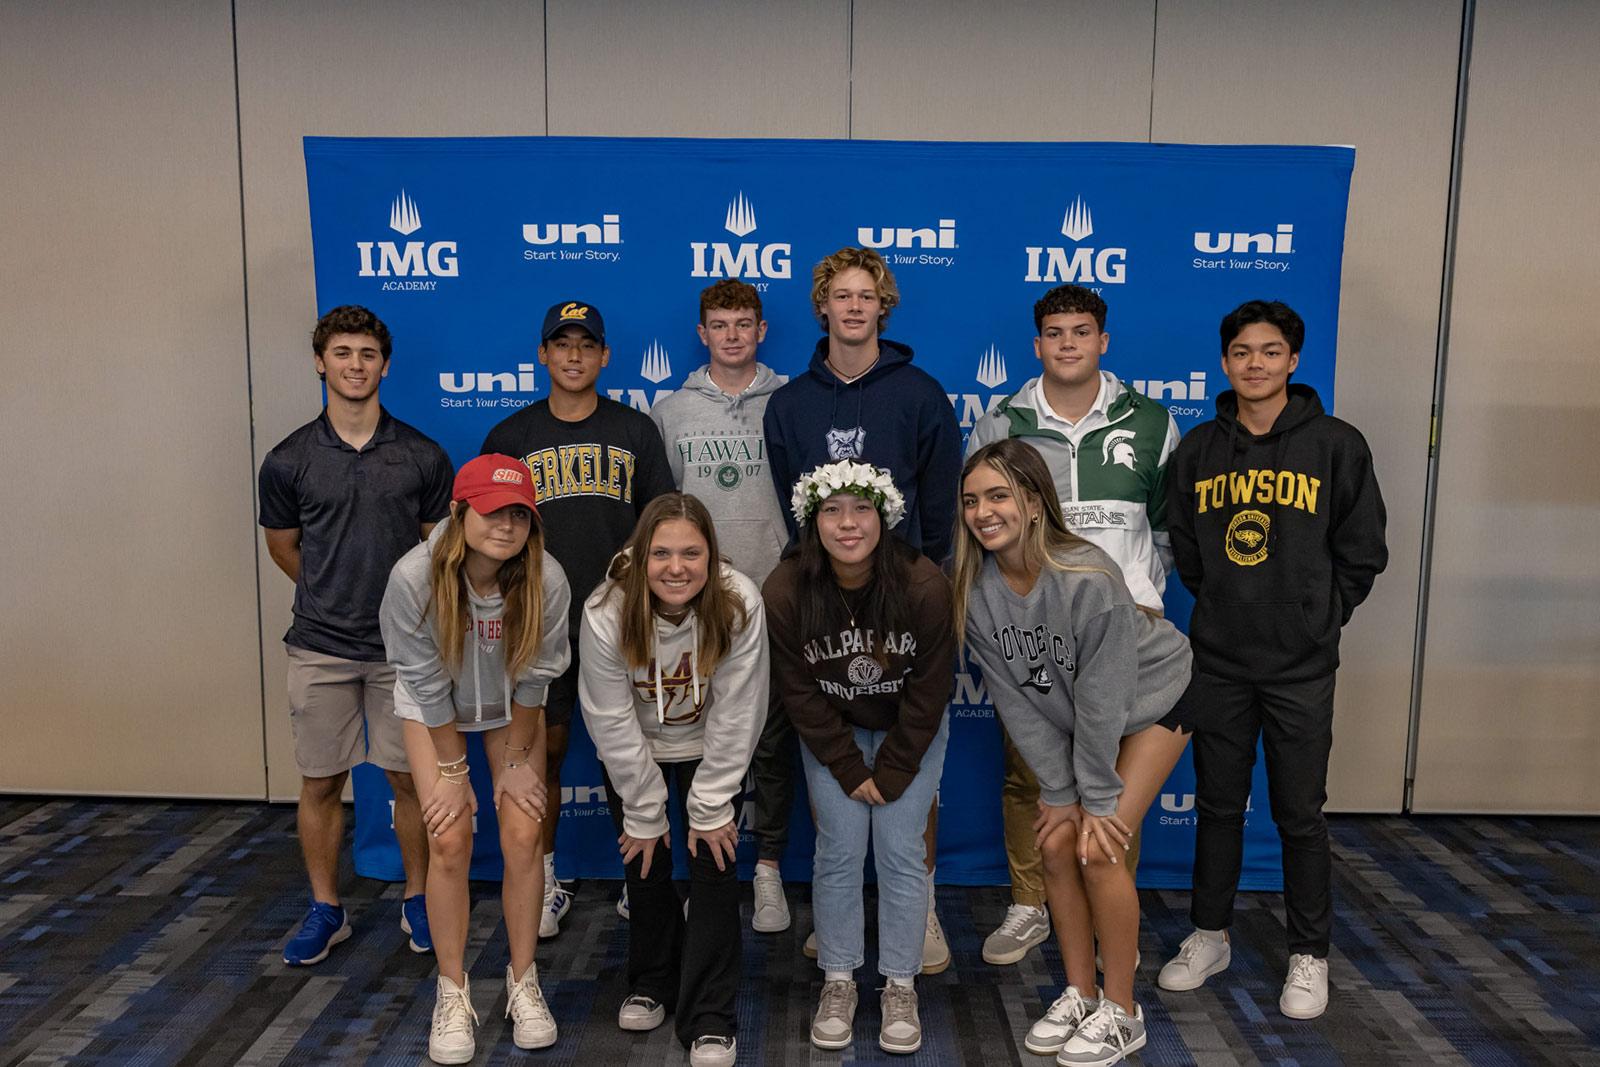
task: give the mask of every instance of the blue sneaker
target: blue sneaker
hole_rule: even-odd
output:
[[[433,947],[425,904],[425,894],[418,894],[403,899],[400,923],[401,929],[410,936],[409,949],[415,953],[424,954],[431,952]]]
[[[287,943],[284,950],[284,963],[295,966],[306,966],[318,963],[326,958],[332,945],[347,939],[352,933],[343,907],[313,900],[299,930]]]

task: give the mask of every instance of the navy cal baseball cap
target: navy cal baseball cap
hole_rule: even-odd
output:
[[[549,308],[544,318],[540,339],[541,345],[566,326],[575,325],[582,327],[601,345],[605,345],[604,324],[599,310],[587,302],[575,300],[557,302]]]

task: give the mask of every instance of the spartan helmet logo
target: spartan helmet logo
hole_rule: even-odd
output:
[[[1135,469],[1136,456],[1132,441],[1136,436],[1136,431],[1118,428],[1107,433],[1102,443],[1103,465],[1117,464],[1124,466],[1131,471]]]
[[[831,428],[827,433],[826,442],[830,459],[834,461],[859,458],[863,455],[865,430],[860,426],[848,429]]]

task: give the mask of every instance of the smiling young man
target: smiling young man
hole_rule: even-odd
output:
[[[1250,301],[1233,310],[1220,323],[1222,367],[1233,388],[1216,398],[1217,418],[1195,428],[1181,443],[1171,464],[1169,519],[1179,577],[1197,598],[1190,629],[1199,702],[1194,737],[1197,832],[1191,917],[1196,929],[1158,975],[1167,990],[1193,990],[1231,963],[1228,933],[1242,860],[1242,832],[1258,738],[1264,740],[1271,811],[1282,843],[1289,960],[1279,1008],[1289,1018],[1313,1019],[1326,1009],[1331,919],[1331,855],[1323,812],[1340,632],[1386,565],[1385,511],[1368,446],[1358,430],[1325,412],[1315,390],[1289,380],[1299,363],[1306,327],[1298,314],[1281,302]]]
[[[819,262],[813,270],[812,308],[824,335],[816,344],[807,370],[773,394],[763,419],[770,470],[779,499],[786,502],[801,474],[828,462],[851,459],[887,468],[905,500],[905,517],[890,531],[939,564],[950,554],[956,515],[957,486],[962,461],[960,429],[945,389],[933,376],[913,365],[911,347],[880,336],[900,296],[893,274],[879,253],[869,248],[845,247]],[[950,951],[932,904],[938,800],[930,812],[925,840],[929,878],[929,909],[924,953],[925,973],[937,973],[949,967]],[[798,529],[792,514],[784,510],[792,544]],[[785,819],[789,804],[779,797]],[[785,751],[794,751],[792,736]]]
[[[537,358],[550,374],[550,394],[501,421],[488,434],[480,451],[522,457],[531,472],[547,549],[564,568],[573,595],[569,622],[573,663],[550,687],[545,708],[546,732],[545,904],[539,936],[555,937],[571,902],[571,892],[554,878],[554,858],[560,799],[561,766],[567,750],[579,672],[578,638],[584,601],[603,579],[606,567],[632,531],[646,503],[674,487],[660,435],[650,417],[597,393],[597,380],[610,355],[600,310],[585,302],[570,299],[550,306],[542,324]]]
[[[312,335],[315,368],[326,385],[327,405],[317,418],[293,432],[265,456],[259,475],[260,517],[270,557],[295,584],[293,623],[284,638],[289,658],[288,683],[296,762],[302,778],[296,823],[313,899],[301,928],[284,948],[285,963],[314,965],[351,932],[338,892],[337,867],[343,832],[342,790],[351,767],[366,760],[384,769],[394,794],[393,822],[406,876],[400,922],[415,952],[432,951],[423,898],[427,853],[418,801],[393,704],[395,673],[387,661],[377,616],[391,567],[447,513],[454,476],[449,458],[433,440],[389,415],[379,404],[379,386],[389,367],[392,344],[388,328],[370,310],[354,305],[335,308],[319,318]]]
[[[968,456],[991,442],[1012,436],[1034,446],[1049,466],[1068,528],[1111,555],[1137,605],[1162,614],[1163,594],[1171,560],[1165,517],[1167,464],[1180,435],[1167,408],[1130,389],[1099,364],[1109,345],[1106,303],[1084,286],[1064,285],[1048,291],[1034,306],[1035,350],[1042,372],[975,424],[968,441]],[[994,965],[1016,963],[1050,934],[1041,859],[1032,826],[1039,796],[1038,782],[1007,735],[1004,740],[1003,826],[1014,901],[1002,923],[984,942],[983,958]]]
[[[698,335],[710,354],[708,364],[692,372],[679,390],[654,405],[651,414],[664,439],[676,486],[701,500],[715,520],[719,545],[736,569],[760,586],[777,563],[787,537],[784,512],[768,471],[762,421],[770,397],[784,381],[756,358],[767,328],[758,291],[746,282],[724,278],[701,292]],[[788,929],[791,920],[779,873],[779,862],[786,848],[798,758],[793,731],[774,698],[752,767],[755,784],[755,827],[758,849],[752,929],[767,933]]]

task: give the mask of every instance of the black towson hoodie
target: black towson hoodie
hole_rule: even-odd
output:
[[[1182,582],[1197,597],[1189,634],[1197,669],[1229,680],[1269,684],[1312,680],[1337,669],[1340,631],[1386,565],[1385,512],[1367,443],[1356,428],[1326,413],[1314,388],[1290,383],[1287,404],[1268,433],[1257,437],[1238,422],[1237,394],[1227,390],[1216,399],[1217,417],[1184,435],[1170,462],[1168,474],[1168,520],[1174,557]]]

